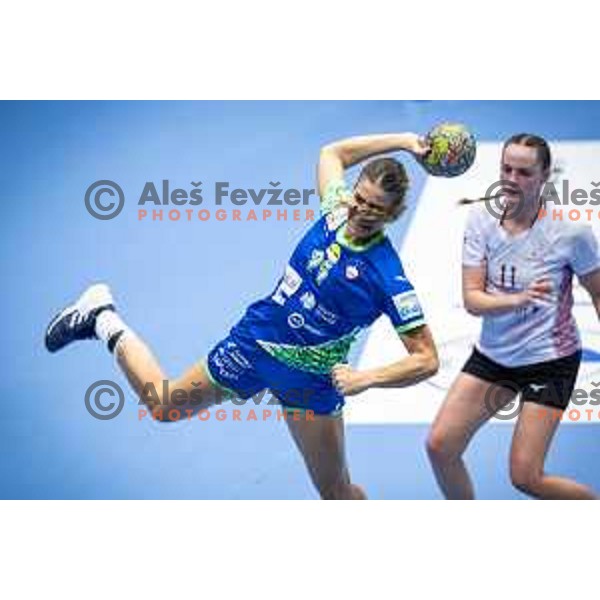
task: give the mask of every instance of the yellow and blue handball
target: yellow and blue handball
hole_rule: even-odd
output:
[[[431,130],[426,137],[431,149],[426,155],[418,160],[428,173],[435,176],[454,177],[464,174],[472,165],[476,155],[476,140],[472,133],[463,125],[459,123],[442,123]]]

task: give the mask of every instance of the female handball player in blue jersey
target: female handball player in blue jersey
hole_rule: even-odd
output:
[[[364,166],[352,190],[344,183],[344,170],[374,156],[395,151],[406,151],[418,157],[427,154],[428,142],[413,133],[354,137],[324,147],[320,154],[317,176],[323,216],[311,227],[296,248],[272,294],[252,304],[226,337],[210,351],[205,361],[192,366],[180,379],[169,381],[169,390],[185,390],[179,397],[197,398],[200,389],[202,403],[174,404],[171,395],[163,397],[164,372],[146,344],[119,318],[109,288],[103,283],[88,288],[74,304],[64,309],[48,326],[45,345],[52,353],[79,339],[98,338],[107,344],[136,393],[158,419],[183,418],[193,410],[205,409],[223,397],[223,392],[244,400],[268,388],[288,411],[306,418],[286,418],[289,429],[304,458],[311,477],[322,498],[339,499],[365,499],[363,489],[351,483],[345,455],[342,409],[345,397],[373,387],[404,387],[434,375],[439,365],[435,346],[414,290],[405,274],[400,259],[382,230],[404,211],[408,180],[403,164],[389,157],[378,157]],[[388,316],[409,353],[407,357],[377,369],[358,371],[344,363],[350,347],[360,330],[370,326],[382,313]],[[159,397],[147,393],[149,388],[159,392]]]
[[[590,227],[557,219],[544,211],[542,190],[550,175],[552,154],[544,138],[529,134],[518,134],[505,141],[501,159],[504,203],[500,219],[480,205],[472,209],[464,236],[463,257],[463,293],[465,307],[470,314],[484,317],[479,341],[450,390],[431,430],[428,441],[428,451],[438,483],[447,498],[470,499],[475,495],[462,456],[473,435],[494,413],[521,395],[521,404],[510,451],[510,477],[516,488],[533,497],[551,499],[594,499],[596,495],[585,486],[568,479],[547,474],[544,469],[545,459],[554,434],[573,391],[581,358],[581,343],[573,315],[572,276],[576,275],[591,297],[596,310],[600,316],[600,262],[596,241]]]

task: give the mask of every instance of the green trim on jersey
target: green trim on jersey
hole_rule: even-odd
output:
[[[384,240],[385,236],[381,231],[365,244],[358,244],[350,240],[345,237],[346,223],[336,230],[336,241],[341,245],[356,252],[362,252],[367,250]]]
[[[312,409],[307,409],[299,407],[288,406],[281,404],[283,411],[286,415],[286,418],[291,418],[295,421],[294,415],[298,414],[300,418],[298,420],[304,419],[309,420],[314,420],[315,417],[341,418],[343,414],[343,408],[335,409],[329,413],[317,413]]]
[[[289,344],[281,344],[260,340],[256,342],[270,355],[292,368],[317,374],[328,374],[334,365],[345,361],[351,346],[362,328],[356,327],[353,331],[335,340],[316,345],[300,346]]]
[[[398,334],[405,333],[413,329],[426,325],[426,321],[424,319],[420,319],[420,320],[412,322],[408,324],[396,326],[395,329]]]

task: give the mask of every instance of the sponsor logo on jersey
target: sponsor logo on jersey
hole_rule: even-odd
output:
[[[347,279],[352,280],[356,279],[359,275],[359,271],[357,267],[354,265],[348,265],[345,272],[346,276]]]
[[[533,383],[529,384],[529,386],[532,391],[532,392],[537,393],[546,388],[548,386],[545,384],[538,384]]]
[[[330,324],[334,324],[338,321],[338,316],[334,313],[321,305],[318,305],[315,312],[321,319]]]
[[[306,266],[308,272],[318,269],[315,279],[315,283],[320,286],[327,277],[332,268],[339,260],[341,256],[341,248],[338,244],[334,242],[325,251],[316,249],[312,251],[310,258]]]
[[[322,337],[326,335],[325,333],[317,328],[312,326],[308,323],[305,323],[303,328],[315,335],[320,336]]]
[[[289,326],[294,329],[299,329],[305,325],[305,320],[303,316],[299,313],[293,313],[288,316],[287,322]]]
[[[314,249],[311,254],[311,256],[306,266],[307,270],[311,271],[318,267],[323,261],[325,257],[325,253],[321,250],[317,249]]]
[[[300,297],[300,301],[303,307],[307,310],[312,310],[316,304],[316,300],[314,294],[311,292],[306,292]]]
[[[282,279],[272,296],[272,300],[281,306],[283,306],[288,298],[295,294],[301,286],[303,279],[291,265],[287,265]]]
[[[327,248],[326,252],[328,261],[333,264],[337,263],[341,256],[341,249],[340,245],[334,242]]]
[[[316,284],[319,285],[328,277],[330,271],[333,266],[333,264],[327,260],[326,260],[320,265],[318,273],[315,279]]]
[[[285,270],[284,277],[284,283],[286,287],[290,294],[296,292],[299,288],[302,282],[302,278],[295,269],[291,265],[287,265]]]
[[[416,294],[414,291],[409,291],[397,295],[393,297],[394,304],[402,320],[407,321],[423,315],[422,310]]]
[[[226,348],[220,347],[212,358],[212,366],[217,369],[220,376],[226,379],[237,381],[242,373],[246,370],[251,367],[250,363],[241,353],[234,342],[227,342]]]

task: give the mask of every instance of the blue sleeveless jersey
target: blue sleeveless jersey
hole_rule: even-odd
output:
[[[403,269],[402,263],[388,238],[382,233],[366,245],[358,246],[351,243],[344,237],[347,209],[342,200],[351,194],[343,181],[333,181],[328,185],[321,204],[322,216],[309,230],[296,247],[273,293],[249,306],[244,316],[231,331],[235,336],[250,343],[254,342],[270,355],[290,368],[321,375],[328,374],[334,364],[345,361],[351,345],[361,330],[369,326],[383,313],[389,317],[396,331],[402,333],[423,325],[425,321],[417,296]]]

